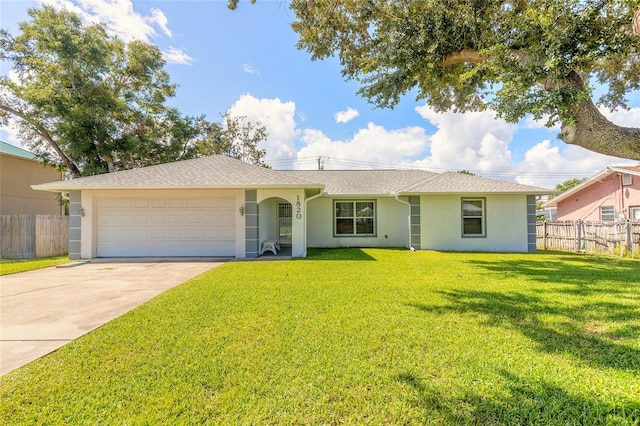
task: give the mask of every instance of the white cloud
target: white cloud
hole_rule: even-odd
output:
[[[248,120],[255,122],[260,121],[266,128],[269,134],[267,140],[262,142],[258,147],[267,151],[265,159],[267,163],[274,160],[291,159],[295,157],[295,141],[300,132],[296,129],[295,116],[295,102],[282,102],[279,98],[271,99],[258,99],[249,94],[244,94],[235,102],[229,110],[231,114],[239,116],[246,116]]]
[[[563,144],[559,146],[553,146],[550,140],[543,140],[528,150],[523,161],[518,165],[517,170],[524,173],[515,179],[522,184],[530,184],[548,187],[553,187],[558,183],[575,177],[579,178],[591,176],[611,165],[636,165],[637,161],[599,154],[575,145]],[[640,108],[633,108],[629,110],[620,110],[612,112],[601,108],[603,115],[616,124],[623,126],[637,127],[640,120]]]
[[[349,107],[346,109],[348,110],[337,112],[334,116],[337,123],[346,123],[359,116],[359,112],[356,109]]]
[[[260,71],[254,68],[250,65],[245,63],[246,64],[242,64],[243,70],[246,73],[254,75],[260,75]]]
[[[621,109],[611,112],[607,109],[599,109],[610,121],[620,126],[631,127],[637,127],[640,122],[640,108],[636,107],[628,110]]]
[[[297,154],[299,158],[306,158],[324,156],[330,159],[325,163],[326,168],[344,168],[344,163],[339,160],[355,160],[359,163],[375,163],[388,166],[397,165],[409,162],[410,158],[423,154],[429,143],[429,138],[422,127],[410,127],[393,130],[389,130],[373,123],[368,123],[367,127],[358,131],[352,139],[343,141],[332,140],[321,131],[312,129],[305,129],[301,138],[305,145]]]
[[[15,146],[22,147],[21,139],[20,137],[18,128],[13,121],[9,121],[7,125],[0,126],[0,140]]]
[[[145,21],[151,24],[155,24],[160,27],[160,28],[168,37],[172,38],[172,31],[168,28],[167,23],[168,25],[168,20],[165,14],[159,9],[153,8],[151,11],[151,16],[144,17]]]
[[[557,124],[551,127],[547,127],[546,124],[549,118],[550,117],[546,116],[539,120],[535,120],[532,115],[528,115],[527,117],[519,122],[519,127],[523,128],[532,129],[546,129],[553,130],[559,132],[560,130],[560,124]]]
[[[112,35],[116,35],[124,41],[141,40],[149,43],[149,39],[157,35],[156,31],[151,24],[160,21],[162,12],[156,9],[153,10],[152,15],[146,17],[138,13],[133,10],[133,4],[131,0],[113,0],[109,1],[99,0],[41,0],[42,3],[51,5],[60,9],[66,9],[75,13],[81,17],[85,22],[96,23],[102,23]]]
[[[424,159],[418,163],[424,167],[437,169],[456,170],[462,169],[483,171],[510,170],[514,165],[509,148],[509,144],[517,130],[517,126],[495,118],[494,114],[489,111],[465,113],[464,114],[451,112],[437,113],[426,105],[415,108],[419,114],[437,128],[431,139],[431,156]]]
[[[619,109],[612,112],[607,108],[603,107],[598,107],[599,111],[607,118],[614,123],[621,126],[632,127],[637,127],[640,122],[640,108],[630,108],[629,110]],[[531,129],[541,129],[546,128],[547,116],[540,120],[534,120],[532,116],[529,115],[519,123],[520,127]],[[558,132],[560,131],[560,124],[557,124],[548,129],[554,130]]]
[[[110,34],[114,35],[126,42],[140,40],[149,43],[151,39],[159,37],[157,29],[167,37],[172,38],[173,34],[168,25],[168,20],[163,11],[157,8],[152,8],[149,15],[143,15],[133,9],[133,0],[39,0],[43,4],[47,4],[59,9],[65,9],[75,13],[86,23],[102,23]],[[191,64],[194,60],[181,49],[171,47],[163,54],[168,63],[183,64]]]
[[[636,162],[597,154],[576,146],[561,144],[557,146],[547,139],[540,142],[527,150],[522,161],[517,162],[513,159],[510,146],[520,127],[495,118],[491,112],[482,112],[459,114],[450,112],[441,114],[424,107],[416,108],[420,115],[436,127],[436,131],[430,136],[421,125],[390,130],[371,122],[354,133],[352,137],[342,140],[335,140],[319,129],[297,127],[295,102],[284,102],[279,99],[259,99],[245,93],[230,109],[230,113],[247,116],[252,121],[261,121],[268,129],[269,139],[259,147],[267,150],[267,163],[274,164],[276,168],[293,166],[300,168],[317,168],[316,158],[323,157],[325,169],[377,167],[419,167],[438,170],[475,170],[489,177],[505,180],[515,180],[521,183],[550,188],[563,181],[575,177],[590,176],[612,164],[635,164]]]
[[[557,146],[552,146],[551,140],[544,140],[534,146],[526,152],[524,160],[518,166],[518,171],[523,173],[515,179],[518,183],[534,185],[552,188],[557,184],[566,180],[591,176],[611,165],[632,165],[638,162],[630,160],[607,156],[589,151],[581,147],[572,145],[564,145],[562,150]]]
[[[184,52],[183,50],[171,47],[166,51],[162,52],[164,58],[167,63],[174,64],[184,64],[188,65],[194,62],[194,59]]]

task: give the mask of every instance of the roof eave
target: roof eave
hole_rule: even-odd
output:
[[[383,197],[393,197],[396,195],[392,193],[362,193],[348,194],[338,193],[324,192],[323,196],[338,198],[360,198],[360,199],[376,197],[378,198]]]
[[[87,190],[180,190],[191,189],[198,190],[209,189],[213,190],[218,189],[320,189],[324,189],[324,185],[288,184],[279,184],[267,185],[263,184],[253,185],[164,185],[129,185],[125,186],[117,185],[102,185],[98,186],[86,185],[72,185],[68,186],[44,184],[31,185],[32,189],[36,190],[54,192],[82,191]]]
[[[621,173],[634,175],[636,176],[640,176],[640,171],[633,170],[629,170],[624,168],[614,167],[608,167],[609,170]]]
[[[546,203],[542,205],[543,208],[550,207],[557,207],[557,203],[582,190],[592,185],[599,179],[611,173],[612,169],[608,167],[607,168],[598,173],[593,177],[570,189],[562,193],[550,200]]]
[[[396,195],[401,196],[409,196],[432,195],[474,195],[478,196],[483,195],[547,195],[557,193],[557,191],[547,190],[541,191],[437,191],[415,192],[401,192]]]

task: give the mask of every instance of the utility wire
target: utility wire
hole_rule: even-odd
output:
[[[325,169],[333,169],[334,167],[338,169],[384,169],[409,170],[424,170],[436,172],[457,171],[457,169],[451,169],[428,167],[430,168],[410,165],[383,163],[325,156],[318,157],[300,157],[293,159],[278,159],[269,162],[269,165],[277,169],[284,170],[300,168],[316,170],[319,160]],[[560,178],[587,177],[593,175],[593,173],[585,172],[550,172],[520,171],[493,170],[465,169],[472,173],[487,177],[517,177]]]

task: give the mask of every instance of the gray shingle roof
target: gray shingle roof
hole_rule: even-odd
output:
[[[433,178],[402,188],[399,192],[403,194],[453,193],[510,193],[533,194],[544,194],[553,193],[554,191],[542,188],[486,178],[479,176],[456,172],[445,172]]]
[[[325,193],[332,195],[393,195],[406,186],[438,176],[437,173],[419,170],[305,170],[285,171],[286,173],[306,181],[315,182],[325,185]]]
[[[321,185],[305,181],[290,174],[253,165],[221,155],[216,155],[188,160],[86,177],[34,186],[34,189],[39,189],[55,191],[64,190],[95,189],[159,189],[182,188],[282,188],[286,187],[301,188],[321,188]]]
[[[204,188],[324,188],[324,194],[335,196],[387,196],[438,193],[503,193],[544,194],[554,192],[546,189],[523,185],[454,172],[438,173],[421,170],[313,170],[277,171],[249,164],[221,155],[211,156],[141,168],[38,185],[34,185],[34,189],[54,191],[65,191],[87,189],[153,189]]]

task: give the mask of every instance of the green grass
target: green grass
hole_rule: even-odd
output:
[[[34,259],[0,259],[0,276],[10,274],[44,268],[63,264],[69,262],[68,256],[64,255],[65,256],[58,256]]]
[[[422,252],[377,249],[313,250],[307,260],[228,263],[167,292],[71,344],[0,379],[0,417],[5,424],[373,424],[444,424],[637,425],[640,421],[640,262],[554,253],[532,255]]]

